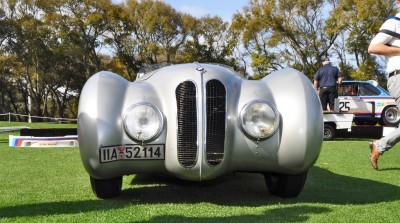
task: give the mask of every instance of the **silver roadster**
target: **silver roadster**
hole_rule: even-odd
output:
[[[102,71],[92,76],[86,83],[80,95],[78,121],[78,133],[81,158],[84,166],[89,175],[92,188],[98,198],[110,198],[118,196],[122,189],[122,179],[124,175],[137,174],[153,174],[168,175],[190,181],[204,181],[213,179],[232,172],[250,172],[264,174],[269,193],[282,197],[296,197],[303,189],[309,168],[315,163],[319,155],[323,140],[323,117],[320,101],[308,78],[298,71],[290,68],[280,70],[272,73],[260,80],[247,80],[231,69],[217,64],[190,63],[168,66],[145,73],[132,82],[114,73]]]

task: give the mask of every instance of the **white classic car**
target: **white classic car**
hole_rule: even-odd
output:
[[[92,76],[86,83],[80,95],[78,121],[78,129],[80,152],[83,164],[90,177],[91,187],[98,198],[111,198],[119,195],[122,189],[122,180],[124,175],[147,173],[168,175],[190,181],[201,181],[210,180],[231,172],[254,172],[264,174],[268,190],[271,194],[283,197],[295,197],[302,191],[309,168],[313,166],[319,155],[323,140],[323,124],[322,111],[319,99],[309,79],[300,72],[289,68],[272,73],[261,80],[246,80],[229,68],[214,64],[189,63],[168,66],[140,75],[136,81],[130,82],[115,73],[103,71]]]
[[[400,121],[400,115],[394,98],[390,96],[388,92],[384,89],[375,81],[343,81],[341,86],[338,88],[339,112],[346,112],[354,114],[354,122],[358,125],[364,124],[369,125],[376,125],[377,123],[388,126],[397,126]]]

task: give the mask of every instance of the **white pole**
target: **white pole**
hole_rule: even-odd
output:
[[[30,89],[30,85],[28,81],[28,99],[27,97],[28,101],[27,99],[28,107],[28,123],[31,123],[31,98]]]
[[[28,123],[31,123],[31,100],[30,95],[29,93],[28,100]]]

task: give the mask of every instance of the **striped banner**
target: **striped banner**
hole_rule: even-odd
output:
[[[65,136],[55,137],[43,137],[21,136],[17,136],[9,135],[9,146],[12,147],[78,147],[79,145],[78,140],[78,136],[76,135]]]

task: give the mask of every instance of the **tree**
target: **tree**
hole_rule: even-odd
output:
[[[263,74],[265,75],[274,70],[289,66],[293,67],[301,71],[311,78],[320,65],[320,60],[321,56],[326,55],[342,30],[343,26],[334,20],[327,18],[325,13],[327,8],[325,0],[301,0],[297,1],[281,0],[251,0],[248,7],[245,7],[242,13],[235,14],[232,27],[237,30],[242,30],[240,33],[244,48],[248,51],[253,60],[252,66],[255,74]],[[331,8],[336,5],[330,4]]]
[[[362,80],[366,80],[370,79],[381,80],[384,73],[375,57],[367,53],[367,49],[370,41],[384,21],[387,16],[395,14],[394,2],[385,0],[347,0],[345,1],[340,1],[339,7],[335,8],[331,17],[340,22],[345,28],[345,36],[348,38],[343,42],[346,44],[345,49],[347,54],[354,56],[356,66],[358,70],[351,71],[349,75],[352,78]]]
[[[25,112],[20,113],[29,113],[28,96],[33,99],[32,110],[34,114],[40,116],[47,115],[63,117],[75,112],[67,108],[71,101],[71,93],[80,91],[87,79],[93,74],[102,69],[102,62],[98,51],[101,47],[101,36],[106,30],[107,19],[104,14],[111,1],[98,1],[88,0],[83,2],[74,0],[56,1],[20,1],[10,0],[1,2],[10,28],[6,40],[2,43],[2,48],[6,54],[14,56],[15,60],[21,63],[23,71],[19,69],[12,70],[16,78],[12,84],[17,83],[24,102]]]
[[[138,41],[130,36],[134,28],[133,28],[127,8],[122,5],[112,5],[108,11],[109,15],[109,21],[107,29],[108,30],[104,37],[104,42],[109,46],[111,53],[114,53],[115,57],[106,57],[108,62],[104,65],[110,69],[131,81],[135,80],[136,74],[141,67],[144,62],[140,60],[137,56],[139,52]]]
[[[9,22],[10,23],[6,15],[6,11],[5,11],[3,6],[6,3],[0,2],[0,39],[0,53],[4,45],[3,46],[3,42],[7,39],[8,33],[10,33],[11,29]]]
[[[92,75],[102,69],[102,62],[100,56],[100,51],[104,45],[102,41],[103,37],[107,31],[109,18],[108,17],[108,11],[111,6],[110,0],[103,0],[99,1],[93,0],[71,0],[53,1],[41,0],[37,3],[46,13],[44,16],[44,20],[47,25],[51,27],[56,34],[59,42],[65,54],[70,57],[70,61],[74,61],[74,66],[79,67],[78,72],[79,78],[75,78],[74,89],[80,91],[85,81]]]
[[[134,43],[138,44],[138,48],[137,48],[139,60],[143,61],[144,64],[171,63],[175,58],[178,50],[185,40],[186,36],[185,28],[183,26],[181,14],[170,6],[160,1],[144,0],[140,1],[134,0],[127,0],[127,11],[130,16],[129,18],[133,29],[132,36]]]
[[[1,0],[0,16],[0,111],[11,111],[28,114],[28,98],[32,98],[32,112],[36,115],[67,117],[76,117],[79,92],[88,78],[96,72],[106,69],[113,71],[130,80],[134,80],[141,67],[159,63],[206,62],[220,63],[232,66],[246,77],[246,67],[251,67],[254,75],[248,78],[258,79],[273,71],[287,67],[292,67],[303,72],[311,79],[320,65],[320,57],[328,55],[337,62],[346,79],[373,79],[383,82],[384,72],[380,58],[367,53],[367,47],[373,35],[379,28],[385,17],[394,13],[394,2],[382,0],[301,0],[297,1],[281,0],[250,0],[243,11],[235,14],[231,24],[216,16],[208,16],[197,18],[185,13],[181,13],[162,1],[148,0],[129,0],[117,5],[108,0]]]
[[[15,73],[17,79],[13,79],[13,84],[18,84],[21,95],[23,95],[25,114],[30,113],[30,106],[28,106],[28,97],[33,98],[33,113],[40,116],[43,115],[43,110],[41,106],[46,93],[44,82],[41,75],[46,68],[46,57],[42,55],[47,55],[46,46],[50,41],[48,37],[48,30],[43,26],[42,22],[38,19],[40,11],[34,4],[24,3],[26,4],[20,4],[20,2],[10,1],[6,8],[9,10],[9,17],[12,27],[7,39],[7,50],[9,55],[15,55],[15,58],[21,63],[23,70],[17,70],[22,73]],[[20,108],[14,107],[16,111]],[[12,98],[10,94],[10,99]]]
[[[207,16],[199,19],[195,19],[190,23],[189,30],[190,37],[185,44],[182,53],[183,61],[188,62],[198,61],[199,62],[208,62],[219,63],[234,66],[237,65],[230,59],[233,54],[233,49],[236,43],[233,40],[229,31],[229,24],[223,21],[220,17],[215,16],[213,17]]]

